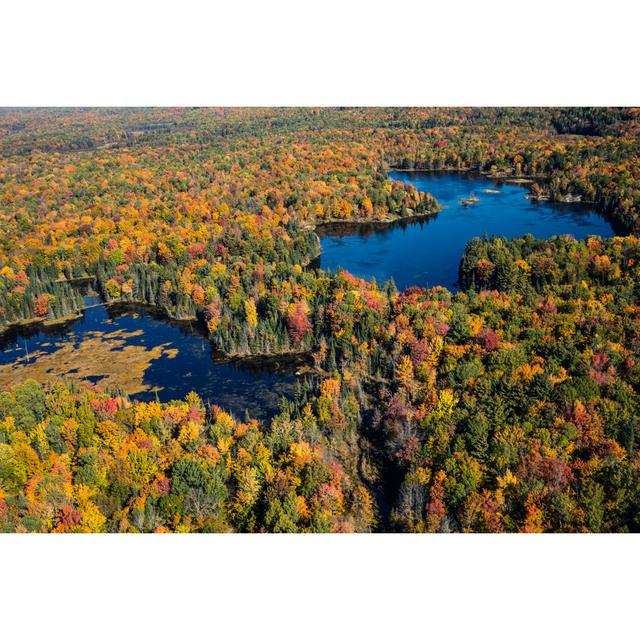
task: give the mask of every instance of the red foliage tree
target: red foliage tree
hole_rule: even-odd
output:
[[[49,298],[45,295],[41,295],[35,299],[34,304],[34,311],[36,315],[41,317],[47,315],[49,311]]]
[[[295,345],[298,346],[303,340],[311,327],[311,324],[307,316],[307,308],[306,304],[298,301],[288,315],[288,325],[290,333]]]

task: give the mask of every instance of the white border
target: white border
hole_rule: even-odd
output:
[[[538,0],[534,3],[509,0],[324,0],[317,2],[294,0],[108,0],[13,0],[2,5],[0,106],[97,106],[370,105],[440,106],[485,105],[636,105],[640,102],[637,79],[637,5],[627,0]]]
[[[266,105],[638,105],[637,60],[638,8],[627,0],[539,0],[535,3],[500,0],[379,1],[327,0],[311,2],[277,0],[210,2],[150,0],[62,1],[11,0],[2,6],[0,106]],[[0,535],[0,596],[2,637],[92,638],[167,637],[351,638],[466,637],[472,638],[621,637],[633,631],[639,563],[638,536],[239,536],[28,536]]]
[[[6,638],[182,638],[211,637],[296,639],[446,637],[500,640],[554,638],[621,638],[636,629],[637,595],[635,583],[640,567],[637,536],[571,535],[280,535],[202,535],[82,535],[50,536],[9,535],[2,537],[3,563],[9,560],[13,570],[0,578],[1,628],[15,631]]]

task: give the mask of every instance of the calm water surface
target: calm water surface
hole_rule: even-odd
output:
[[[377,279],[380,284],[392,276],[400,290],[412,285],[429,286],[442,285],[455,290],[459,263],[468,240],[484,234],[505,236],[511,238],[530,233],[540,238],[569,234],[579,240],[593,234],[608,237],[614,235],[611,224],[588,204],[537,202],[524,198],[528,190],[521,185],[495,182],[472,174],[461,172],[396,172],[390,172],[390,177],[414,185],[418,190],[432,193],[443,207],[438,216],[415,222],[400,222],[387,225],[374,224],[358,225],[328,225],[319,229],[321,248],[320,267],[331,270],[342,268],[357,276]],[[460,199],[467,197],[472,193],[481,200],[468,208],[458,203]],[[485,189],[495,190],[499,193],[486,193]]]
[[[99,374],[103,371],[100,358],[118,358],[118,352],[127,346],[144,347],[136,352],[143,353],[162,345],[162,355],[150,361],[141,382],[151,389],[129,394],[132,398],[147,401],[157,398],[161,401],[183,399],[189,391],[195,390],[204,401],[219,405],[243,420],[246,409],[252,418],[266,419],[278,412],[280,396],[294,397],[297,378],[293,364],[244,364],[215,361],[208,341],[196,324],[171,322],[145,310],[119,310],[99,306],[84,310],[83,317],[65,326],[19,328],[0,337],[0,367],[11,364],[29,354],[29,362],[34,363],[47,354],[68,353],[81,348],[86,341],[99,340],[101,344],[117,341],[123,344],[104,354],[100,345],[89,352],[95,360],[90,367]],[[100,383],[101,375],[83,375],[76,376]],[[50,362],[56,362],[55,355]]]

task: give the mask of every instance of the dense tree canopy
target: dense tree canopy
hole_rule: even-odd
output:
[[[315,371],[270,424],[240,420],[190,394],[182,403],[132,403],[125,395],[68,381],[30,382],[0,392],[0,529],[11,531],[640,531],[640,362],[640,179],[638,109],[92,109],[88,110],[17,110],[0,112],[0,325],[69,315],[83,306],[76,282],[89,280],[107,301],[135,301],[155,305],[175,317],[197,317],[207,326],[213,346],[232,355],[309,352]],[[460,264],[461,291],[412,288],[407,291],[312,267],[320,248],[313,227],[325,221],[386,220],[433,213],[439,207],[432,197],[386,177],[389,166],[410,169],[472,169],[494,176],[532,179],[530,198],[591,201],[629,235],[605,240],[482,238],[470,242]]]

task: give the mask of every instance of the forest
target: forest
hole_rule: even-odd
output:
[[[105,302],[146,304],[176,319],[191,318],[205,326],[212,348],[230,357],[304,355],[310,372],[269,423],[230,414],[191,391],[181,402],[138,402],[119,389],[70,378],[23,382],[0,389],[0,532],[640,532],[640,108],[294,108],[156,109],[10,109],[0,110],[0,331],[29,323],[62,322],[83,311],[80,283],[89,283]],[[496,179],[530,179],[528,196],[535,200],[591,203],[610,220],[618,236],[607,239],[481,237],[472,240],[459,260],[459,292],[437,287],[398,290],[393,281],[378,282],[315,267],[320,248],[316,226],[326,222],[385,222],[436,215],[440,207],[434,196],[387,177],[389,169],[473,171]]]

